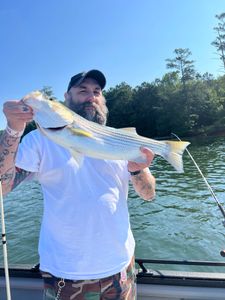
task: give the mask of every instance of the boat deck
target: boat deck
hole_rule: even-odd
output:
[[[164,270],[153,268],[151,267],[155,264],[161,263],[164,265],[173,263],[173,261],[151,260],[142,260],[136,259],[137,271],[137,299],[140,300],[196,300],[225,300],[225,271],[221,273],[213,272],[190,272],[182,271]],[[38,300],[42,299],[42,288],[43,288],[41,276],[39,272],[38,266],[33,268],[29,265],[19,265],[10,267],[10,280],[12,300]],[[0,268],[0,300],[7,300],[5,286],[4,269]],[[225,269],[225,263],[221,262],[186,262],[179,262],[180,265],[195,264],[202,266],[219,266]],[[146,265],[150,265],[151,269],[147,269]]]

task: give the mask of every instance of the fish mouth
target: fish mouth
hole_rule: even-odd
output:
[[[69,125],[66,125],[58,127],[42,127],[37,123],[36,122],[37,129],[38,127],[41,131],[41,128],[54,131],[58,131],[63,129]]]
[[[64,125],[66,126],[56,127],[51,127],[45,128],[45,129],[57,131],[57,130],[61,130],[68,126],[69,125]]]

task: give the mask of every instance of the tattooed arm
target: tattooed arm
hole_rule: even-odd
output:
[[[146,155],[147,161],[146,163],[142,163],[128,162],[128,171],[133,172],[140,171],[140,173],[131,176],[131,180],[134,188],[135,190],[139,195],[141,197],[145,200],[152,200],[155,196],[155,180],[154,176],[150,173],[149,169],[149,165],[150,165],[154,157],[154,155],[149,149],[143,148],[140,150]]]
[[[0,173],[3,191],[3,195],[9,192],[28,176],[31,173],[24,170],[16,169],[15,164],[15,158],[17,151],[20,139],[20,135],[23,131],[25,127],[26,122],[32,120],[32,112],[28,106],[24,105],[22,101],[9,101],[5,102],[3,110],[7,120],[7,129],[1,133],[0,140]]]

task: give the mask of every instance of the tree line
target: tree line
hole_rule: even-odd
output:
[[[181,136],[190,136],[202,134],[214,134],[220,132],[225,132],[225,75],[214,78],[212,74],[207,73],[201,74],[195,70],[194,61],[190,59],[192,54],[189,48],[178,48],[174,50],[174,57],[166,60],[166,65],[168,72],[160,79],[155,79],[152,83],[144,82],[139,86],[133,88],[124,82],[105,92],[105,95],[110,112],[108,122],[108,126],[120,127],[129,126],[137,128],[137,132],[142,135],[152,137],[160,137],[167,136],[174,132]],[[225,69],[225,13],[216,16],[218,23],[214,29],[216,37],[212,44],[216,49],[217,53],[222,64],[223,74]]]
[[[174,71],[165,74],[162,79],[157,79],[152,83],[144,82],[139,86],[133,88],[124,82],[109,90],[104,93],[107,100],[107,105],[109,109],[108,125],[118,128],[125,127],[136,127],[138,133],[145,136],[152,137],[161,137],[170,135],[173,132],[181,136],[191,136],[201,134],[212,134],[219,131],[225,131],[225,75],[221,76],[216,79],[211,75],[207,73],[202,75],[194,73],[192,77],[188,77],[191,73],[185,74],[186,78],[180,77],[178,72]],[[188,49],[175,49],[182,53],[188,51]]]
[[[123,82],[105,91],[104,94],[109,109],[109,113],[107,125],[118,128],[127,127],[136,127],[138,133],[144,136],[151,137],[162,137],[169,136],[172,132],[182,137],[186,136],[203,135],[207,135],[225,132],[225,74],[215,78],[209,73],[200,74],[195,68],[194,62],[191,58],[192,52],[187,48],[178,48],[174,50],[174,57],[166,59],[166,66],[169,71],[160,78],[156,79],[152,82],[144,82],[140,85],[132,88],[128,83]],[[218,23],[215,29],[216,37],[212,44],[216,49],[219,59],[222,63],[222,68],[223,74],[225,69],[225,13],[216,16]],[[51,87],[44,87],[41,91],[46,94],[49,98],[56,100]],[[26,127],[25,134],[34,129],[35,125],[33,122]]]

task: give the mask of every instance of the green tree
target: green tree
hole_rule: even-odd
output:
[[[182,84],[180,81],[178,72],[169,72],[171,73],[166,73],[163,77],[157,84],[158,102],[154,108],[155,112],[156,123],[158,136],[169,136],[173,132],[178,134],[181,136],[188,131],[188,120],[187,115],[182,98],[182,94],[183,90]]]
[[[223,127],[225,124],[225,75],[223,75],[214,80],[214,83],[213,88],[215,92],[216,92],[220,107],[221,108],[218,115],[217,114],[217,119],[216,123],[219,124],[221,124]]]
[[[123,82],[113,88],[111,88],[107,91],[103,93],[105,97],[107,102],[107,106],[109,110],[109,114],[108,118],[107,125],[110,126],[118,128],[125,127],[132,127],[134,124],[134,112],[132,104],[133,96],[133,90],[131,86],[124,82]]]
[[[141,135],[149,137],[153,137],[158,135],[156,123],[157,122],[157,118],[155,112],[155,108],[157,105],[159,101],[157,93],[157,86],[151,83],[143,82],[141,85],[136,87],[134,91],[133,100],[133,108],[135,112],[135,118],[134,127],[136,127],[138,133]]]
[[[203,131],[203,127],[207,128],[206,127],[211,125],[217,120],[219,112],[222,108],[218,95],[211,83],[209,84],[208,80],[203,77],[199,80],[193,81],[190,86],[189,99],[189,107],[190,115],[194,121],[190,127],[190,131],[193,135],[194,132]]]
[[[175,58],[171,59],[166,59],[167,65],[166,65],[168,69],[173,69],[174,71],[179,77],[181,84],[178,89],[175,95],[170,104],[171,108],[170,109],[174,116],[176,120],[175,122],[173,118],[172,128],[177,130],[181,132],[188,132],[193,125],[193,121],[195,117],[191,112],[190,99],[191,87],[190,89],[191,83],[198,75],[195,71],[194,65],[194,61],[189,58],[192,53],[188,48],[178,48],[174,50]]]
[[[215,40],[211,43],[216,49],[219,55],[219,57],[222,62],[222,64],[225,71],[225,13],[222,13],[219,15],[214,16],[218,19],[218,24],[215,28],[214,26],[214,31],[215,31],[217,35]]]
[[[180,77],[182,83],[185,88],[187,81],[194,79],[195,72],[194,65],[193,66],[194,61],[193,60],[189,60],[189,56],[192,54],[190,50],[188,48],[182,49],[184,48],[178,48],[174,50],[175,56],[176,54],[175,58],[171,59],[166,59],[167,65],[166,65],[168,69],[175,69],[178,73]]]

